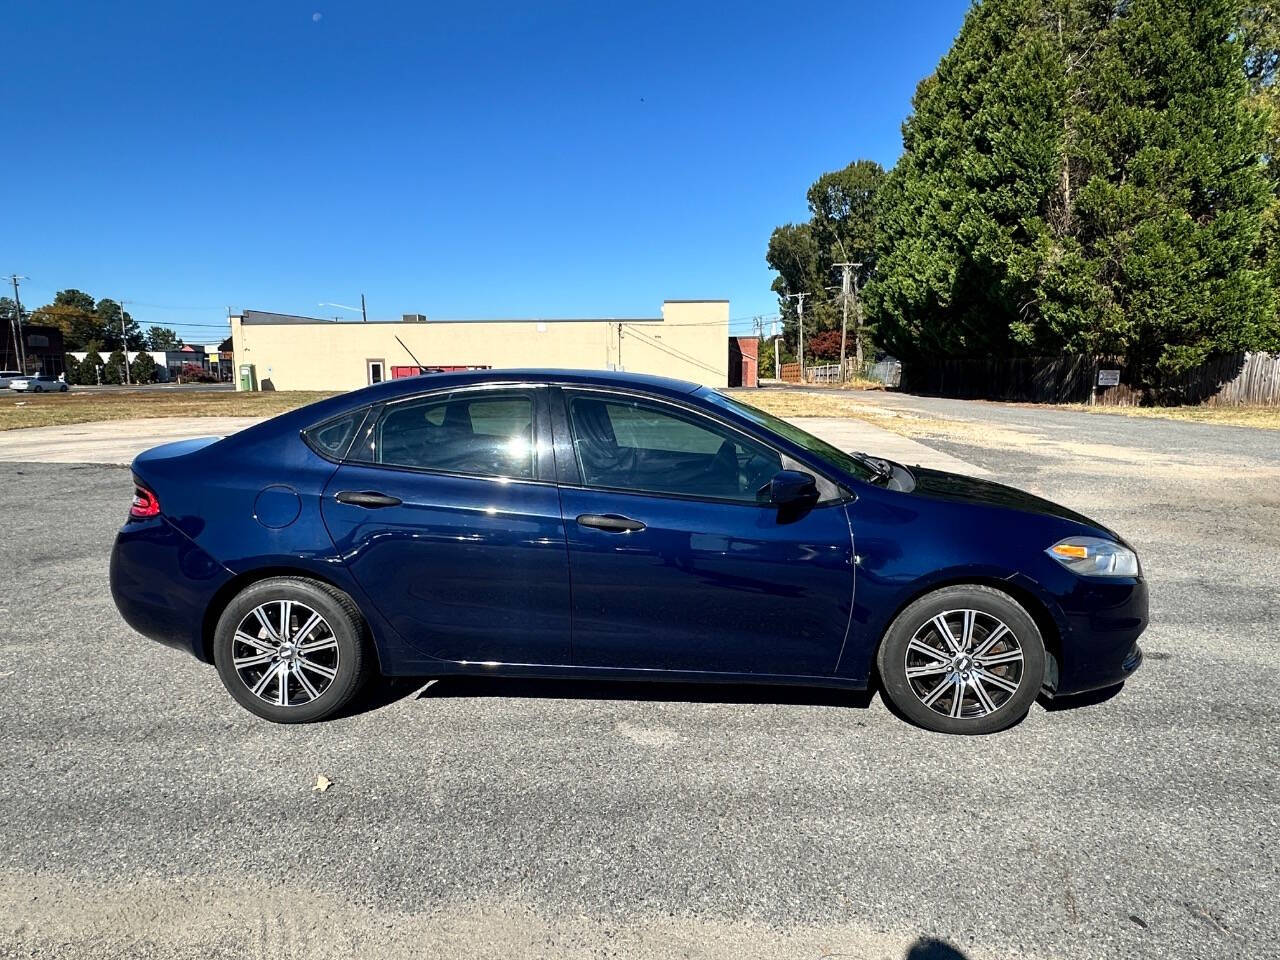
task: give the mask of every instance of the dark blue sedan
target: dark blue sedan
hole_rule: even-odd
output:
[[[134,460],[135,499],[111,556],[111,591],[124,618],[139,632],[213,663],[234,699],[261,717],[280,722],[315,721],[340,710],[372,675],[484,674],[879,687],[901,714],[934,731],[984,734],[1018,721],[1039,694],[1067,696],[1119,684],[1141,664],[1137,639],[1147,623],[1147,590],[1136,554],[1117,534],[1073,511],[1005,486],[840,450],[794,426],[708,388],[655,377],[572,371],[480,371],[396,380],[316,403],[229,436],[161,445]]]

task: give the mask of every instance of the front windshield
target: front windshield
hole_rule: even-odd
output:
[[[820,457],[850,475],[869,482],[876,479],[877,471],[868,463],[799,428],[784,420],[748,404],[709,388],[704,388],[697,395],[764,427],[806,450]]]

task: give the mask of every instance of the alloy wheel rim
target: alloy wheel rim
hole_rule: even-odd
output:
[[[340,655],[336,636],[324,617],[306,604],[295,600],[271,600],[256,606],[243,618],[234,635],[232,646],[232,662],[237,675],[251,693],[260,700],[277,707],[294,707],[307,704],[322,696],[336,678]]]
[[[918,700],[935,713],[954,719],[978,719],[995,713],[1011,700],[1022,683],[1024,664],[1023,650],[1014,631],[999,618],[985,611],[962,609],[943,611],[920,626],[907,645],[904,664],[908,683]]]

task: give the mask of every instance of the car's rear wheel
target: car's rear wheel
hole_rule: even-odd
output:
[[[882,688],[893,705],[910,720],[925,728],[946,733],[983,734],[1005,729],[1025,716],[1040,690],[1044,672],[1045,648],[1043,638],[1033,618],[1012,596],[990,587],[973,584],[945,587],[916,600],[900,613],[886,633],[877,658]]]
[[[214,636],[214,659],[225,687],[240,704],[260,717],[279,723],[308,722],[330,717],[353,699],[369,672],[365,623],[349,596],[325,584],[303,578],[281,577],[255,582],[235,597],[219,617]]]

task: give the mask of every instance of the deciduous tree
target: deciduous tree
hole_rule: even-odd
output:
[[[183,346],[183,341],[172,329],[153,325],[147,330],[146,339],[149,350],[177,350]]]
[[[839,330],[841,313],[838,295],[840,275],[834,264],[838,262],[862,262],[864,274],[872,269],[876,258],[875,210],[877,193],[885,175],[883,168],[871,160],[859,160],[840,170],[823,174],[806,192],[810,217],[807,223],[781,225],[772,233],[765,260],[778,275],[771,287],[778,295],[787,345],[794,351],[797,343],[797,305],[791,294],[807,292],[804,308],[806,337],[827,330]]]

